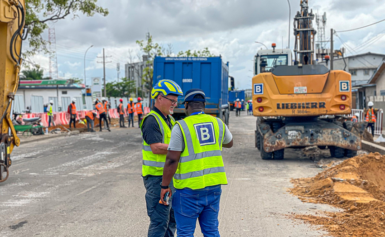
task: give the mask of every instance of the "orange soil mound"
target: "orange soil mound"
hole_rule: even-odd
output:
[[[334,167],[327,169],[316,176],[312,178],[296,179],[291,181],[295,186],[289,191],[305,202],[328,204],[343,209],[343,212],[329,212],[315,213],[321,215],[294,215],[294,218],[300,219],[315,225],[319,225],[328,231],[332,236],[385,236],[385,157],[377,153],[369,153],[371,154],[362,155],[351,158]]]

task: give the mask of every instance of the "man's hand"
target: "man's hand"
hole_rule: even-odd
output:
[[[168,192],[168,196],[171,197],[172,193],[171,189],[169,188],[167,189],[161,189],[161,193],[160,202],[164,205],[168,206],[170,204],[168,204],[164,201],[166,193]]]

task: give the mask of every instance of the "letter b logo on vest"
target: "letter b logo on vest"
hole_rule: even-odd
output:
[[[207,145],[211,145],[216,143],[216,140],[213,125],[212,123],[201,123],[203,124],[198,124],[194,125],[197,137],[201,146]]]

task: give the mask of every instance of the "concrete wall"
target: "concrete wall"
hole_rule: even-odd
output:
[[[384,92],[385,94],[385,73],[382,73],[379,77],[376,82],[376,94],[377,96],[381,96],[381,91],[383,91],[383,95],[385,95]]]
[[[49,101],[49,97],[52,97],[57,98],[57,90],[55,89],[36,89],[30,88],[28,89],[19,89],[16,93],[16,95],[20,95],[23,96],[24,102],[24,106],[27,107],[31,106],[31,96],[39,96],[43,97],[43,103],[48,105]],[[78,98],[82,98],[82,94],[81,89],[60,89],[59,87],[59,92],[58,107],[62,107],[61,111],[65,111],[68,109],[61,106],[63,106],[62,101],[62,97]],[[77,109],[79,110],[83,109],[83,105],[77,105]],[[67,92],[67,94],[63,94],[63,90]]]

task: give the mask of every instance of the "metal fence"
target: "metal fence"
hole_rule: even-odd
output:
[[[379,110],[376,115],[377,120],[376,121],[374,128],[375,128],[374,134],[376,135],[380,135],[382,134],[383,122],[383,111],[381,110]],[[360,122],[365,121],[365,119],[364,110],[360,109],[352,109],[352,111],[351,116],[356,115],[354,114],[359,113],[358,121]],[[368,130],[370,132],[371,132],[369,127]]]

